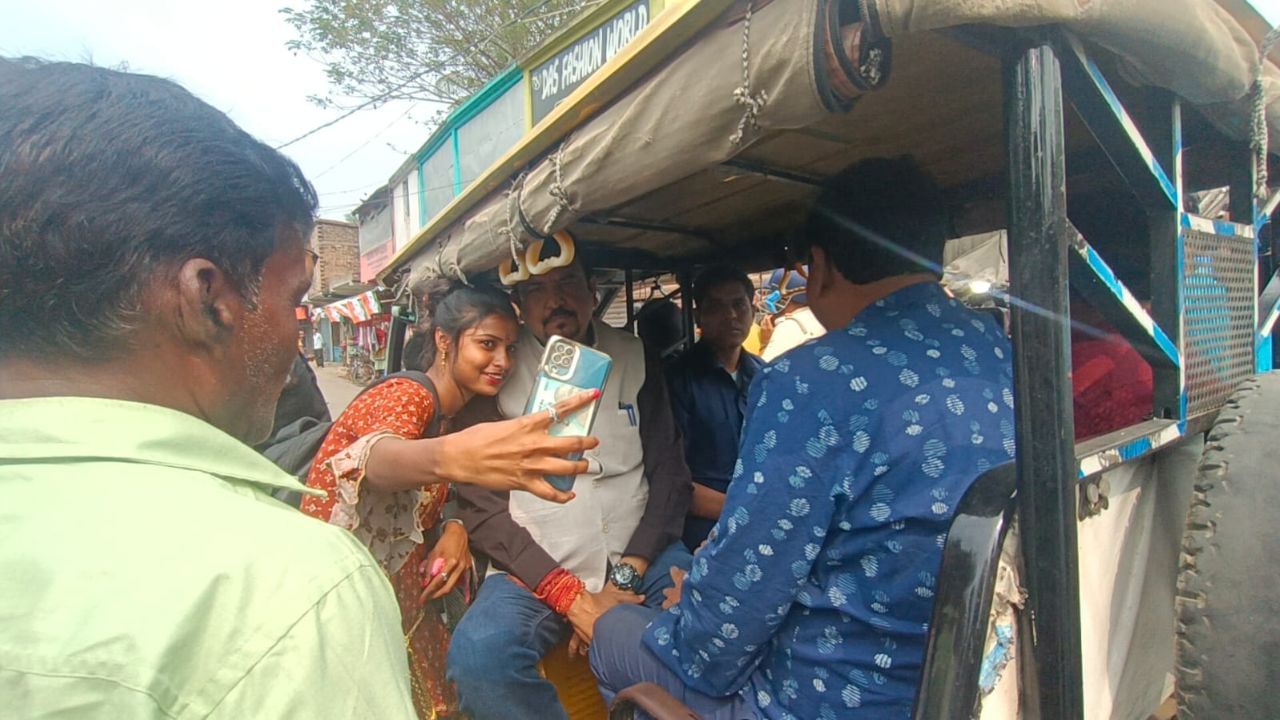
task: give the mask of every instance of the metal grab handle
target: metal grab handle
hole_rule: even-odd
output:
[[[640,710],[655,720],[701,720],[699,716],[661,687],[653,683],[641,683],[627,688],[618,693],[610,710],[609,720],[629,720],[636,717],[636,711]]]

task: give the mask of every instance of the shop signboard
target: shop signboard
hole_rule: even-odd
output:
[[[553,56],[530,71],[530,83],[532,122],[535,124],[552,111],[556,105],[613,57],[648,25],[650,18],[650,0],[639,0],[624,8]]]

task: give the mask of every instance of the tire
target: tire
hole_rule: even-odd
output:
[[[1210,429],[1196,478],[1184,532],[1176,599],[1176,657],[1178,720],[1280,718],[1280,581],[1280,521],[1275,510],[1280,507],[1280,458],[1272,455],[1280,444],[1280,372],[1253,376],[1239,386]]]

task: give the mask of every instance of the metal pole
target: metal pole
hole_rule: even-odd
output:
[[[403,367],[403,354],[408,325],[398,312],[393,312],[388,334],[387,365],[387,373],[389,374],[401,371]]]
[[[1182,242],[1180,220],[1183,198],[1181,103],[1176,96],[1169,94],[1169,110],[1167,124],[1161,124],[1153,136],[1153,146],[1156,159],[1168,170],[1169,178],[1174,188],[1175,208],[1148,209],[1151,254],[1150,269],[1150,299],[1153,318],[1178,347],[1179,355],[1185,360],[1182,325],[1183,309],[1183,289]],[[1181,399],[1185,382],[1185,362],[1176,367],[1154,365],[1154,417],[1185,421]]]
[[[677,278],[680,288],[682,313],[684,320],[685,339],[684,346],[686,350],[694,346],[696,335],[693,303],[692,272],[687,269],[677,272]]]
[[[635,333],[635,322],[636,316],[635,305],[634,282],[634,272],[630,269],[626,269],[624,273],[625,281],[626,321],[626,330],[631,333]]]
[[[1040,720],[1081,720],[1083,716],[1076,527],[1076,468],[1072,409],[1067,261],[1068,233],[1066,210],[1063,108],[1060,68],[1056,55],[1046,42],[1016,51],[1006,62],[1004,101],[1009,174],[1009,230],[1011,293],[1027,305],[1015,304],[1012,314],[1014,355],[1018,490],[1022,542],[1027,574],[1035,677],[1030,705],[1038,707]]]

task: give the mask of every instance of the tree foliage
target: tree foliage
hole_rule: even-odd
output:
[[[336,97],[371,103],[398,100],[442,102],[452,107],[468,97],[587,6],[595,5],[601,0],[307,0],[304,6],[280,10],[298,35],[287,44],[292,51],[306,53],[323,63],[333,92],[328,97],[311,99],[323,106],[343,104]]]

